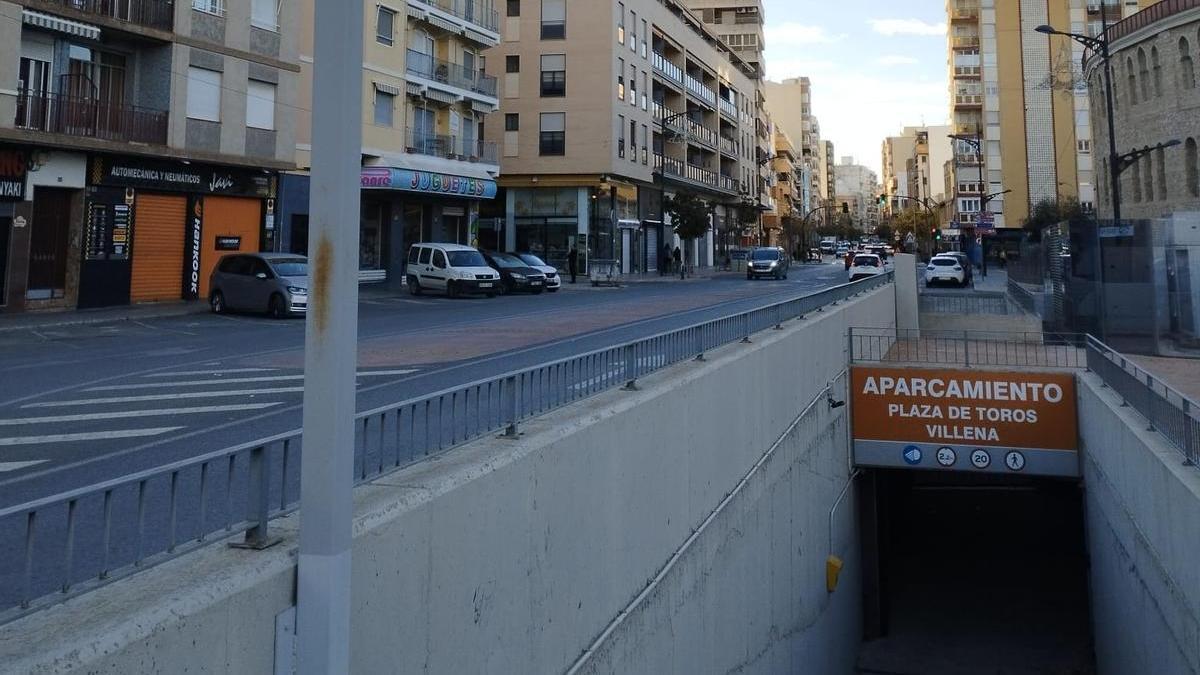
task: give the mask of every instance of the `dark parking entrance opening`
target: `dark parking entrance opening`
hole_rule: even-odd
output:
[[[1081,674],[1094,672],[1081,489],[1075,481],[975,474],[874,469],[863,476],[864,637],[858,664],[860,673],[917,674],[1006,673]]]

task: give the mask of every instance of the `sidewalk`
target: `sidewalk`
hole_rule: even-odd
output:
[[[571,291],[582,290],[600,290],[625,287],[630,285],[656,283],[683,283],[705,281],[720,276],[737,276],[737,272],[720,271],[714,267],[695,268],[695,273],[690,275],[685,279],[680,279],[678,272],[671,274],[661,274],[654,272],[621,275],[616,278],[616,286],[606,285],[593,286],[589,278],[582,274],[578,275],[576,284],[570,284],[568,275],[563,275],[562,289]]]

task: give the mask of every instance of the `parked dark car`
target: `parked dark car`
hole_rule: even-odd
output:
[[[506,293],[519,292],[542,293],[546,285],[546,277],[544,273],[537,269],[530,266],[519,258],[511,254],[488,251],[482,251],[483,255],[488,264],[500,274],[502,291]]]
[[[308,263],[304,256],[285,253],[254,253],[250,254],[232,254],[222,257],[210,277],[209,303],[213,313],[222,313],[228,310],[239,310],[268,313],[277,319],[306,312],[308,295]]]

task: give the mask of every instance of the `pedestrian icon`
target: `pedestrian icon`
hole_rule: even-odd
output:
[[[1005,457],[1005,463],[1008,468],[1013,471],[1019,471],[1023,469],[1025,465],[1025,459],[1022,453],[1015,451],[1009,451]]]
[[[937,450],[936,457],[938,463],[944,467],[949,467],[954,465],[956,461],[956,453],[951,447],[942,447]]]
[[[972,451],[970,458],[973,465],[979,469],[985,469],[990,465],[991,459],[990,455],[986,450],[980,449],[976,449]]]
[[[922,458],[922,450],[917,446],[911,445],[905,447],[902,456],[905,462],[910,465],[916,465],[920,463]]]

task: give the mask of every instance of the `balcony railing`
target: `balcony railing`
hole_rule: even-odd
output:
[[[687,90],[707,103],[711,106],[716,106],[717,97],[716,92],[702,83],[691,75],[685,75],[684,81]]]
[[[729,117],[735,120],[738,118],[738,111],[735,104],[723,98],[719,99],[719,105],[720,111]]]
[[[174,3],[170,0],[47,0],[54,4],[81,12],[146,27],[169,31],[173,30]]]
[[[478,162],[490,164],[498,164],[497,144],[493,141],[486,141],[460,138],[455,136],[436,134],[412,128],[406,130],[407,148],[409,153],[443,158],[457,161]]]
[[[738,141],[729,138],[721,137],[720,140],[720,148],[722,152],[734,156],[738,156]]]
[[[52,93],[37,93],[21,92],[17,98],[15,126],[23,129],[94,138],[108,141],[165,144],[167,139],[168,112]]]
[[[721,174],[701,166],[697,166],[671,157],[666,157],[660,153],[654,153],[654,169],[668,175],[729,192],[737,192],[738,181],[732,177]]]
[[[723,190],[731,192],[738,192],[739,183],[737,179],[731,176],[720,173],[719,178],[720,182],[719,187]]]
[[[979,15],[979,7],[975,5],[964,4],[956,6],[950,12],[952,20],[963,20],[967,21],[976,20]]]
[[[955,94],[955,106],[981,106],[983,97],[982,94]]]
[[[1182,12],[1193,9],[1200,8],[1200,0],[1162,0],[1110,26],[1107,33],[1107,38],[1110,44],[1138,30],[1161,20]]]
[[[954,36],[950,38],[952,48],[978,48],[980,44],[980,40],[978,36]]]
[[[434,7],[459,18],[493,32],[498,31],[499,25],[499,14],[493,7],[493,3],[480,0],[412,0],[418,3]]]
[[[653,52],[653,57],[652,59],[655,70],[659,72],[670,80],[678,84],[682,85],[684,80],[683,72],[681,68],[667,59],[664,55],[658,52]]]
[[[474,70],[468,69],[461,65],[442,60],[409,48],[407,52],[406,69],[408,73],[433,81],[464,89],[490,97],[496,97],[497,85],[496,78]]]

